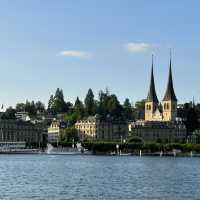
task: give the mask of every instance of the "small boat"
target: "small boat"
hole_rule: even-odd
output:
[[[129,153],[120,153],[120,156],[131,156],[133,154]]]

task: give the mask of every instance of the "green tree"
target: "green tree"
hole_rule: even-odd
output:
[[[55,114],[68,112],[70,108],[69,109],[69,104],[64,101],[64,97],[62,89],[57,88],[56,93],[55,91],[55,96],[53,97],[51,96],[50,98],[48,107],[50,108],[51,113]]]
[[[31,116],[35,116],[37,111],[36,110],[35,104],[34,101],[30,102],[27,100],[25,104],[25,111],[28,112],[29,115]]]
[[[89,89],[84,101],[85,105],[85,114],[88,116],[94,115],[95,113],[95,104],[94,95],[92,90],[91,88]]]
[[[48,103],[48,108],[47,108],[49,113],[53,113],[53,107],[54,99],[53,95],[51,95],[49,100]]]
[[[110,93],[107,89],[105,92],[101,91],[99,93],[99,103],[98,107],[97,112],[100,116],[100,118],[104,120],[109,118],[110,119],[115,120],[122,119],[123,117],[123,109],[118,100],[116,95],[114,94],[110,94]]]
[[[76,114],[79,120],[80,119],[83,117],[84,117],[85,113],[84,107],[82,102],[80,100],[78,96],[77,98],[74,105],[74,111]]]
[[[77,130],[73,127],[69,127],[71,128],[66,128],[63,133],[62,133],[60,138],[62,142],[63,141],[68,142],[72,142],[74,139],[74,142],[76,142],[80,139],[78,138],[78,134]]]
[[[16,115],[16,110],[11,107],[10,107],[6,109],[5,113],[2,113],[4,114],[0,117],[3,119],[11,120],[15,120],[16,118],[15,113]]]
[[[135,103],[134,114],[134,118],[137,119],[144,119],[145,105],[145,99],[144,99],[140,101],[138,101]]]
[[[113,94],[109,96],[108,101],[106,106],[107,106],[106,110],[107,110],[112,119],[116,120],[121,119],[122,119],[122,114],[123,116],[122,112],[123,112],[122,106],[121,106],[119,101],[118,100],[116,95]]]
[[[41,112],[45,112],[45,107],[44,103],[40,102],[42,101],[38,101],[35,103],[35,107],[37,111]]]
[[[25,111],[25,104],[23,103],[17,103],[16,106],[16,112],[21,112]]]
[[[132,107],[130,102],[128,98],[126,98],[123,105],[124,112],[124,116],[126,120],[131,120],[133,116],[131,115],[133,114],[132,111]]]
[[[198,116],[196,111],[194,107],[193,107],[191,108],[190,108],[187,114],[186,123],[185,121],[186,125],[187,131],[189,133],[191,133],[199,128]]]
[[[145,100],[144,99],[140,101],[137,101],[135,104],[135,109],[140,110],[144,110],[145,108]]]
[[[62,100],[60,101],[64,101],[64,99],[63,90],[58,88],[56,89],[58,90],[56,90],[54,98],[57,99]]]

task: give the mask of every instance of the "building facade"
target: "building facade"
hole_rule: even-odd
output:
[[[15,115],[16,119],[19,120],[26,121],[30,121],[30,118],[28,112],[17,112]]]
[[[79,120],[76,122],[75,127],[78,131],[79,138],[82,140],[87,139],[93,139],[93,140],[97,139],[110,140],[121,139],[126,137],[128,133],[128,125],[126,122],[118,121],[103,121],[99,119],[98,118],[97,116],[93,116],[85,119]]]
[[[28,145],[43,143],[44,141],[44,126],[41,124],[32,124],[31,122],[27,122],[19,120],[0,120],[0,142],[24,142]]]
[[[53,120],[49,128],[48,129],[48,142],[58,142],[60,136],[63,132],[66,127],[66,124],[64,122],[57,120]]]
[[[155,87],[153,67],[153,56],[152,61],[151,74],[149,91],[145,103],[145,120],[133,122],[128,126],[133,136],[141,137],[140,138],[147,142],[166,141],[173,142],[177,141],[182,142],[186,139],[186,129],[184,124],[179,120],[177,120],[177,99],[174,91],[172,73],[172,68],[171,59],[170,57],[169,71],[168,80],[166,90],[162,102],[159,102],[157,96]]]
[[[174,143],[179,142],[177,143],[182,143],[186,141],[186,131],[185,126],[183,123],[179,122],[171,122],[153,121],[138,121],[131,124],[131,136],[136,136],[142,139],[140,140],[144,142],[149,142],[170,143]]]

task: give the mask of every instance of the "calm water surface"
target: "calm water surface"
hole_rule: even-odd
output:
[[[195,199],[200,199],[200,158],[184,158],[162,157],[119,157],[97,156],[61,156],[39,155],[0,155],[0,199],[15,199],[19,200],[28,199],[54,200],[77,199],[84,199],[88,200],[103,199],[114,200],[139,199],[143,200],[148,199],[168,199],[172,200]]]

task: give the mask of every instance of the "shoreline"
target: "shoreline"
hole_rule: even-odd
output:
[[[122,157],[126,156],[127,157],[131,156],[138,157],[174,157],[200,157],[200,153],[198,153],[192,152],[192,155],[191,152],[184,153],[178,153],[174,154],[173,152],[164,153],[160,154],[160,152],[150,153],[141,153],[141,155],[137,153],[127,153],[117,154],[113,154],[106,152],[99,152],[88,154],[81,153],[77,154],[71,154],[55,153],[37,152],[31,152],[15,151],[17,152],[12,151],[8,152],[0,152],[0,155],[49,155],[66,156],[113,156]]]

